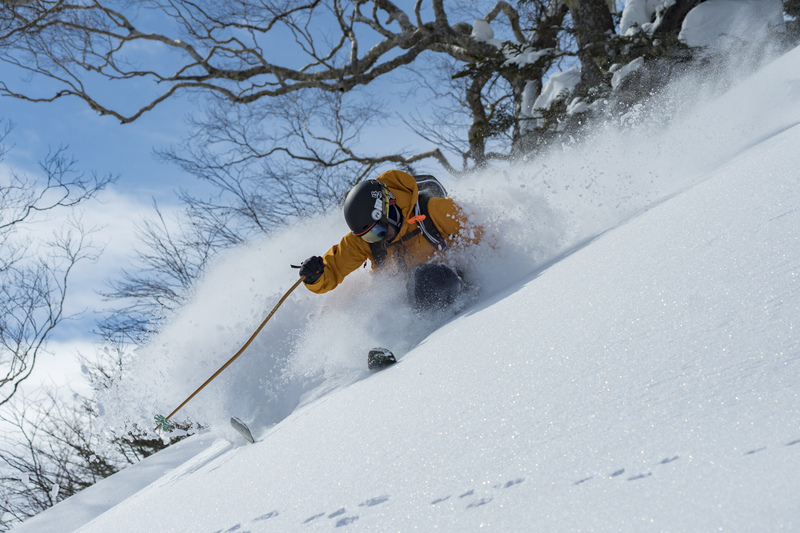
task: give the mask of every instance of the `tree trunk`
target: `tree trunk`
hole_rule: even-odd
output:
[[[506,70],[500,72],[508,81],[511,87],[514,104],[515,119],[512,131],[512,143],[510,152],[512,156],[522,153],[525,136],[526,126],[524,122],[528,117],[527,110],[523,109],[525,90],[529,83],[534,83],[536,88],[528,91],[533,95],[539,96],[543,87],[543,77],[552,64],[551,60],[528,66],[524,69]],[[536,23],[536,30],[530,43],[531,48],[535,50],[557,49],[559,38],[568,9],[567,5],[558,2],[553,4],[552,9],[545,9],[541,14]]]
[[[571,12],[582,72],[581,82],[575,93],[580,94],[587,94],[591,88],[606,84],[603,68],[608,60],[604,45],[608,32],[614,33],[614,25],[610,10],[605,0],[567,0],[566,2]]]
[[[486,164],[486,135],[490,128],[489,122],[483,100],[482,93],[484,87],[491,77],[488,73],[480,73],[472,79],[466,93],[466,101],[472,115],[473,120],[468,132],[469,152],[468,156],[473,159],[476,168],[483,168]]]

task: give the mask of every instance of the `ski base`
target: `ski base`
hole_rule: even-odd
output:
[[[242,435],[242,437],[250,443],[254,443],[255,441],[250,430],[246,424],[241,420],[233,415],[230,420],[231,426],[238,432]]]
[[[376,347],[369,351],[368,358],[368,368],[371,370],[379,370],[395,364],[397,361],[395,357],[391,351],[385,348]]]

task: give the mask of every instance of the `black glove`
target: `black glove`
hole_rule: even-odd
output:
[[[313,256],[301,263],[299,272],[300,276],[305,276],[304,283],[309,284],[315,283],[321,276],[324,270],[324,262],[320,256]]]

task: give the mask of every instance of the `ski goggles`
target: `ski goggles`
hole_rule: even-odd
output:
[[[366,231],[356,235],[358,236],[368,243],[377,243],[383,241],[386,237],[388,233],[388,224],[384,224],[379,221],[374,224]]]

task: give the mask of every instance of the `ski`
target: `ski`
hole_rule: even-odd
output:
[[[250,443],[254,443],[255,441],[250,430],[246,424],[241,420],[234,415],[230,420],[231,425],[235,430],[241,434],[243,438],[247,440]]]
[[[367,363],[370,370],[379,370],[395,364],[397,361],[395,357],[391,351],[385,348],[376,347],[369,351]]]

